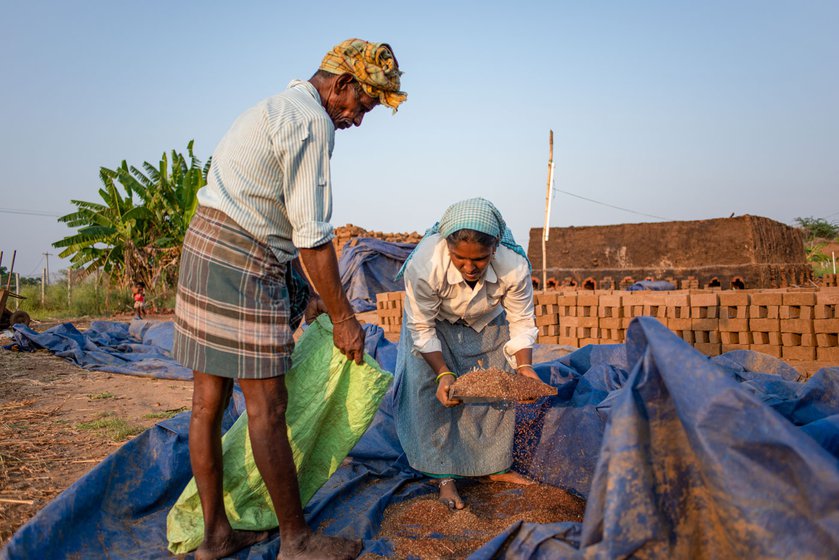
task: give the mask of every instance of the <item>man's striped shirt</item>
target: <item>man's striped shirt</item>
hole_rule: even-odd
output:
[[[335,127],[321,104],[319,93],[310,82],[295,80],[283,92],[262,101],[238,117],[215,150],[207,183],[198,193],[199,205],[221,210],[258,241],[270,247],[280,262],[287,262],[296,256],[298,248],[313,248],[332,240],[330,159],[334,144]]]

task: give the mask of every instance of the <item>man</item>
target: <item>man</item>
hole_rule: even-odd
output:
[[[222,558],[265,538],[268,534],[233,530],[226,516],[222,498],[221,420],[237,378],[245,397],[254,460],[269,491],[279,522],[281,545],[279,559],[356,558],[361,543],[312,533],[304,520],[285,417],[288,397],[282,375],[291,367],[292,333],[302,315],[309,289],[295,270],[299,256],[334,326],[334,344],[349,358],[362,363],[365,336],[342,289],[332,242],[330,161],[335,129],[361,125],[365,114],[381,103],[395,110],[408,96],[400,90],[399,66],[389,46],[351,38],[333,48],[324,58],[318,71],[307,81],[292,81],[285,91],[261,102],[238,117],[215,150],[207,185],[198,192],[199,206],[185,236],[177,297],[174,358],[194,371],[194,394],[189,436],[191,463],[203,510],[205,538],[194,556],[200,560]]]

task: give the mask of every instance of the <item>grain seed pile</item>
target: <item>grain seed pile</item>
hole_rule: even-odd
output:
[[[461,399],[465,402],[485,400],[490,401],[530,402],[542,397],[557,395],[556,388],[529,377],[522,375],[509,373],[497,368],[486,368],[473,370],[459,377],[451,386],[450,395],[453,398]]]
[[[466,509],[453,511],[437,500],[436,493],[389,506],[385,512],[383,523],[377,538],[386,538],[394,545],[394,553],[391,559],[400,560],[419,558],[426,560],[451,560],[464,558],[495,537],[514,522],[553,523],[563,521],[582,522],[586,502],[563,490],[546,484],[523,486],[500,482],[483,483],[477,482],[470,484],[464,481],[461,493],[467,504]],[[361,557],[366,560],[380,558],[376,555],[368,554]]]

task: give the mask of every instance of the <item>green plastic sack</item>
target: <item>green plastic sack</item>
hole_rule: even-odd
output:
[[[286,416],[290,441],[297,470],[301,497],[304,506],[335,471],[369,426],[392,379],[392,375],[382,369],[370,356],[365,354],[362,366],[350,361],[333,345],[332,326],[327,315],[321,315],[300,337],[292,356],[293,366],[285,375],[289,398]],[[245,530],[269,530],[279,525],[266,487],[255,465],[247,429],[247,416],[244,412],[222,438],[225,510],[233,528]],[[188,484],[167,516],[167,536],[172,554],[186,553],[198,547],[203,539],[204,526],[201,507],[194,478]]]

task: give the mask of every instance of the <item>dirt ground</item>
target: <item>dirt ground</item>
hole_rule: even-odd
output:
[[[22,353],[0,350],[0,546],[6,543],[15,531],[51,500],[137,433],[191,406],[192,382],[152,379],[84,370],[45,351]],[[807,377],[826,364],[813,363],[791,363]],[[91,319],[70,320],[80,331],[88,327]],[[40,332],[58,323],[32,324]],[[375,321],[375,312],[359,315],[361,320]],[[171,320],[171,316],[148,317],[148,319]],[[109,318],[109,320],[130,320],[130,316]],[[0,346],[10,341],[0,338]]]
[[[32,353],[22,353],[0,350],[0,546],[6,543],[15,531],[52,499],[137,433],[191,406],[192,382],[152,379],[84,370],[43,350]],[[81,330],[89,325],[89,321],[71,322]],[[31,325],[40,332],[53,324]],[[8,344],[9,339],[0,339],[0,345]]]

